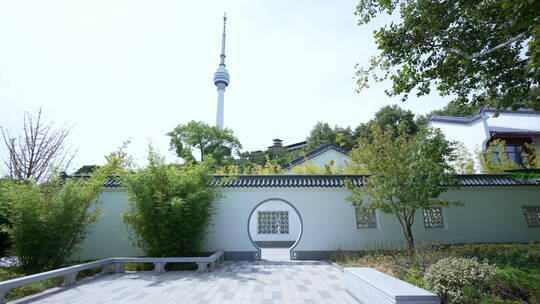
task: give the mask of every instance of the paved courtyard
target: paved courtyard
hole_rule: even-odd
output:
[[[84,281],[71,288],[60,288],[16,303],[67,303],[71,304],[84,303],[193,303],[201,304],[218,303],[357,303],[345,290],[343,274],[339,269],[323,261],[261,261],[227,261],[213,272],[201,273],[190,271],[174,271],[157,274],[149,272],[142,272],[119,274],[111,274]]]

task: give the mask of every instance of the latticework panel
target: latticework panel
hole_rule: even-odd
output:
[[[289,215],[288,211],[258,211],[258,234],[289,234]]]
[[[435,207],[431,208],[424,208],[422,209],[423,213],[424,223],[425,228],[443,228],[444,226],[442,212],[441,208]]]
[[[523,210],[526,221],[528,226],[531,226],[540,227],[540,207],[523,207]]]
[[[370,210],[358,207],[355,208],[356,214],[357,229],[358,228],[377,228],[377,221],[376,217],[375,210]]]

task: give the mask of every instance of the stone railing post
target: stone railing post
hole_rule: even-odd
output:
[[[159,262],[155,262],[154,265],[154,269],[153,271],[157,273],[161,273],[165,272],[165,267],[166,263]]]
[[[64,281],[62,285],[65,286],[70,286],[75,284],[76,282],[76,277],[78,272],[74,272],[63,276],[64,277]]]
[[[124,263],[122,262],[115,262],[114,265],[114,272],[117,273],[124,273]]]

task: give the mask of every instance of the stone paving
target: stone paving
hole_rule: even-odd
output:
[[[74,304],[83,303],[87,304],[98,303],[188,303],[204,304],[227,303],[357,303],[345,290],[343,274],[340,269],[324,261],[261,261],[227,261],[213,272],[199,273],[192,271],[172,271],[159,274],[148,272],[138,272],[100,276],[94,279],[85,280],[70,288],[59,288],[31,298],[22,299],[15,303],[64,303]]]

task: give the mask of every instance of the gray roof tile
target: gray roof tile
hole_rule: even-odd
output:
[[[345,155],[347,155],[347,151],[334,144],[330,143],[322,146],[311,151],[310,151],[304,155],[297,158],[283,165],[282,168],[286,170],[303,163],[307,160],[308,160],[317,156],[325,152],[330,150],[334,150]]]
[[[286,187],[295,188],[309,188],[314,187],[329,188],[344,187],[344,181],[348,179],[356,186],[362,186],[368,175],[239,175],[235,176],[219,175],[215,175],[215,179],[212,183],[213,186],[220,186],[224,188],[258,188],[275,187],[282,188]],[[458,180],[461,187],[494,186],[540,186],[540,180],[515,180],[512,175],[504,174],[472,174],[470,175],[457,175]],[[226,178],[230,180],[223,181]]]
[[[214,179],[211,183],[212,186],[219,186],[225,188],[335,188],[344,187],[344,181],[348,179],[356,186],[362,186],[368,175],[234,175],[214,175]],[[467,175],[456,175],[459,181],[460,187],[513,186],[540,186],[540,180],[516,180],[512,175],[506,174],[471,174]],[[114,177],[110,177],[103,185],[107,188],[117,188],[121,187],[121,181]],[[69,178],[87,178],[89,175],[74,175]]]

